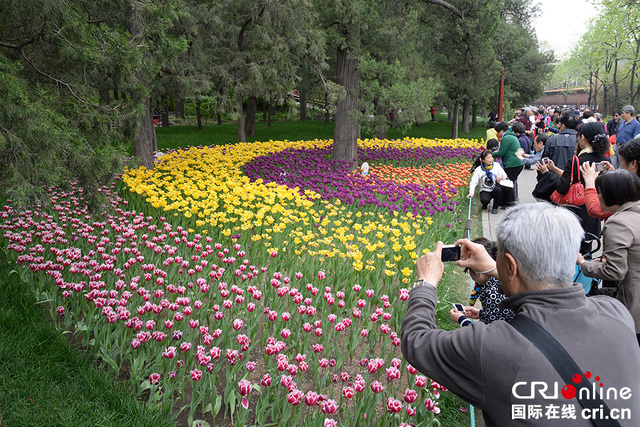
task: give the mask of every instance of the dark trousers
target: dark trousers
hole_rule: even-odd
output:
[[[506,206],[514,205],[518,198],[518,192],[517,179],[524,167],[524,165],[515,167],[503,168],[507,176],[514,184],[514,189],[505,189],[505,193],[503,197],[504,203]]]
[[[492,199],[494,199],[493,208],[497,208],[502,205],[502,201],[503,187],[496,185],[492,191],[480,191],[480,200],[482,204],[483,208],[488,206]],[[511,190],[506,188],[505,188],[505,190]]]

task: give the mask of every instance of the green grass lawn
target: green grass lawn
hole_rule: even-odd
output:
[[[2,291],[0,301],[0,418],[2,426],[174,426],[173,422],[145,408],[122,382],[115,382],[113,376],[100,368],[84,353],[75,349],[68,339],[47,322],[44,309],[27,290],[27,286],[21,283],[17,274],[11,274],[4,258],[0,263],[0,287]]]
[[[205,124],[203,130],[198,131],[196,125],[178,125],[167,127],[157,127],[158,148],[162,149],[204,145],[222,145],[237,142],[237,123],[224,123],[220,125],[214,124]],[[328,126],[321,121],[273,121],[271,127],[267,127],[266,122],[256,121],[255,137],[247,138],[247,142],[275,140],[288,140],[292,141],[322,139],[332,139],[334,130],[333,121]],[[429,122],[406,130],[391,128],[388,132],[389,139],[399,139],[404,137],[443,138],[450,138],[451,132],[451,123],[446,121],[446,116],[440,116],[436,122]],[[479,126],[468,134],[460,133],[459,138],[481,139],[486,136],[486,128],[483,122],[479,122]],[[372,137],[363,132],[362,138]],[[134,150],[131,146],[131,155]]]

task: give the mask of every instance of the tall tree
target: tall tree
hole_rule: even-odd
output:
[[[538,7],[530,0],[506,0],[502,8],[497,30],[493,40],[493,47],[501,64],[505,70],[505,103],[514,106],[521,106],[530,103],[544,93],[544,84],[548,79],[553,71],[554,58],[552,51],[542,51],[539,47],[532,25],[532,19],[537,13]],[[497,89],[492,102],[497,110]]]
[[[409,10],[413,2],[402,1],[391,4],[380,0],[366,2],[345,0],[336,0],[328,4],[320,0],[316,0],[316,6],[321,16],[320,20],[322,27],[327,29],[328,45],[334,49],[336,57],[336,82],[340,89],[336,106],[336,116],[334,132],[333,159],[351,162],[357,161],[357,139],[360,135],[360,128],[363,117],[360,110],[361,106],[359,102],[361,76],[359,72],[360,61],[364,58],[379,60],[386,58],[377,58],[375,51],[366,49],[380,32],[387,33],[386,25],[393,26],[402,12]],[[439,0],[422,0],[440,11],[445,10],[454,11],[460,19],[463,15],[456,7],[447,2]],[[387,40],[389,48],[393,46],[394,40]]]
[[[360,101],[360,110],[364,112],[364,124],[368,127],[373,127],[375,138],[387,138],[387,130],[390,125],[408,126],[412,124],[426,121],[429,109],[436,94],[437,84],[432,76],[433,70],[425,61],[423,55],[423,44],[428,41],[419,22],[419,10],[410,3],[398,3],[388,2],[366,12],[370,23],[366,37],[362,41],[362,53],[359,60],[358,71],[361,80]],[[393,116],[393,123],[388,119]]]
[[[492,85],[498,80],[499,66],[492,44],[502,4],[499,0],[480,4],[469,0],[460,0],[456,5],[465,19],[461,19],[456,13],[446,11],[436,16],[425,16],[423,19],[425,27],[435,29],[430,36],[434,47],[431,55],[435,60],[448,97],[453,102],[454,113],[452,119],[452,138],[458,138],[460,109],[463,117],[463,132],[469,133],[469,115],[471,105],[486,99]],[[447,28],[447,32],[442,32],[440,28]]]
[[[186,40],[181,37],[175,37],[171,32],[179,10],[180,0],[164,0],[148,3],[131,0],[124,5],[124,20],[127,29],[131,36],[131,42],[142,56],[142,60],[135,74],[138,84],[136,90],[132,92],[132,98],[141,104],[138,128],[134,140],[134,154],[146,168],[153,168],[154,162],[153,153],[157,148],[157,142],[153,120],[153,114],[151,102],[152,81],[157,77],[162,66],[168,61],[186,48]]]
[[[231,89],[227,95],[235,101],[238,124],[238,141],[246,141],[245,128],[244,109],[243,105],[246,99],[256,97],[273,98],[277,89],[279,96],[295,87],[298,77],[298,69],[301,62],[306,56],[319,63],[323,62],[322,35],[312,27],[315,14],[307,0],[254,1],[250,0],[225,0],[215,3],[216,29],[218,40],[209,52],[216,64],[212,68],[213,73],[223,75],[231,84]],[[255,113],[248,117],[250,127],[255,123]]]
[[[136,133],[138,116],[146,106],[144,102],[138,102],[131,96],[121,97],[122,93],[145,93],[135,76],[141,67],[142,50],[125,29],[126,10],[121,5],[106,1],[85,2],[80,0],[4,1],[0,22],[0,61],[2,65],[0,86],[5,102],[0,104],[0,168],[2,172],[2,186],[11,196],[25,201],[37,198],[45,185],[62,185],[74,177],[87,190],[95,189],[99,182],[118,172],[118,151],[124,148],[123,144],[131,141]],[[86,191],[88,197],[96,196],[97,192]],[[115,95],[111,100],[110,91]]]

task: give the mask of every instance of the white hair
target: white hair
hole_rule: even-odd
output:
[[[558,207],[546,202],[540,202],[532,204],[522,205],[509,209],[497,229],[497,243],[499,256],[509,253],[514,257],[522,274],[523,281],[528,284],[544,284],[555,288],[571,286],[575,272],[576,259],[584,233],[577,216],[567,209],[562,207]]]
[[[635,110],[633,106],[634,105],[627,105],[622,108],[621,111],[629,114],[633,116],[635,114]]]

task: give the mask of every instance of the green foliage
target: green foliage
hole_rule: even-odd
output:
[[[531,0],[523,2],[506,1],[501,13],[502,19],[497,22],[498,26],[493,43],[498,58],[505,70],[505,87],[504,96],[510,105],[517,107],[529,104],[535,99],[542,95],[544,91],[544,84],[553,72],[554,57],[552,52],[540,50],[537,39],[531,25],[531,19],[536,13],[536,6],[533,6]],[[497,99],[497,92],[494,97]]]
[[[594,7],[599,7],[600,13],[589,23],[583,36],[572,52],[557,65],[556,72],[547,85],[552,88],[558,88],[582,86],[586,87],[591,95],[591,104],[600,106],[602,111],[609,114],[625,105],[635,103],[640,92],[640,13],[635,3],[622,0],[594,1]]]
[[[0,96],[4,101],[0,106],[0,183],[9,197],[25,203],[39,200],[47,186],[65,187],[72,178],[78,180],[93,196],[92,201],[97,201],[96,189],[99,183],[110,179],[119,169],[121,163],[118,153],[118,142],[106,134],[106,125],[98,115],[92,115],[71,101],[61,104],[53,93],[40,85],[30,88],[27,81],[19,75],[18,64],[13,63],[0,53]],[[91,142],[88,138],[95,138],[98,142]]]
[[[99,182],[118,172],[123,145],[138,139],[147,95],[157,99],[200,99],[205,117],[221,112],[226,120],[238,118],[239,100],[251,96],[281,102],[294,87],[304,88],[319,108],[309,110],[310,117],[322,118],[325,97],[334,104],[342,90],[324,60],[335,61],[337,46],[345,47],[358,58],[359,106],[352,113],[365,123],[364,134],[386,129],[389,124],[405,128],[428,119],[428,110],[435,100],[469,100],[482,108],[495,91],[499,59],[507,70],[507,102],[516,105],[531,101],[539,92],[541,80],[548,71],[550,58],[539,53],[530,31],[531,2],[497,1],[480,4],[465,0],[453,4],[463,12],[464,20],[447,9],[428,2],[368,2],[303,0],[249,1],[160,0],[151,2],[101,0],[87,3],[81,0],[7,0],[0,22],[1,91],[7,101],[1,107],[0,176],[5,193],[23,201],[36,200],[46,185],[58,185],[77,178],[92,196]],[[143,143],[153,144],[153,129]],[[292,107],[288,117],[298,112]]]

